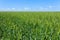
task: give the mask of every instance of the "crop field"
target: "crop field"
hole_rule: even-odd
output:
[[[0,12],[0,40],[60,40],[60,12]]]

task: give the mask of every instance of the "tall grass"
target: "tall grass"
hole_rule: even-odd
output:
[[[60,40],[60,12],[0,12],[0,40]]]

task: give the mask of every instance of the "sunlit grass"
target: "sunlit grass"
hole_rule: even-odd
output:
[[[0,39],[3,40],[60,40],[60,12],[0,12]]]

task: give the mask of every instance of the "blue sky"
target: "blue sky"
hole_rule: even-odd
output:
[[[0,0],[0,11],[60,11],[60,0]]]

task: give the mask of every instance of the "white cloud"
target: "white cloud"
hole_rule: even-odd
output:
[[[12,10],[15,10],[15,8],[12,8]]]
[[[25,7],[24,10],[27,11],[31,10],[31,8]]]
[[[39,8],[42,10],[45,8],[41,7]]]
[[[1,8],[1,11],[16,11],[16,9],[14,8]]]
[[[7,8],[7,10],[12,10],[9,8]]]
[[[11,8],[11,11],[16,11],[16,8]]]
[[[42,7],[40,7],[41,12],[43,10],[48,10],[48,8]]]
[[[9,9],[11,8],[6,8]]]
[[[47,7],[52,8],[54,6],[49,6]]]
[[[52,5],[48,6],[48,8],[53,8],[57,6],[50,6]]]

